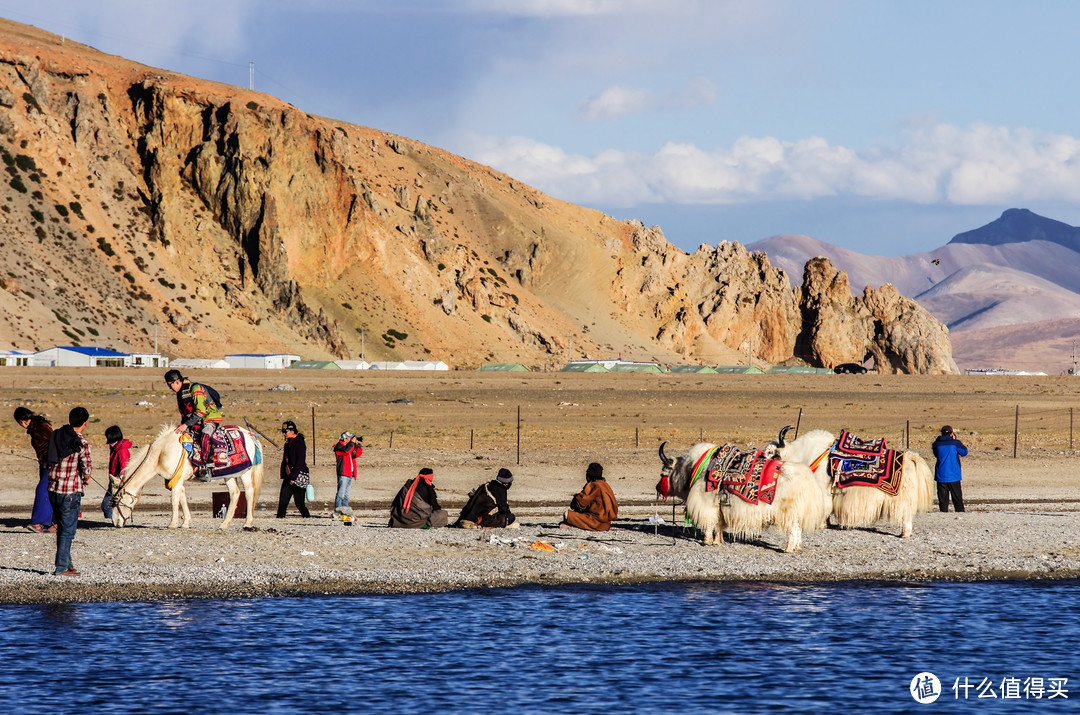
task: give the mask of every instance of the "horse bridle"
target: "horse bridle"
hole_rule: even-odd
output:
[[[138,494],[134,494],[127,492],[126,487],[130,477],[120,482],[116,492],[113,496],[114,502],[114,507],[119,514],[122,526],[126,525],[133,515],[133,511],[138,502],[139,498]],[[131,505],[127,505],[123,503],[124,499],[130,495],[132,499]],[[122,509],[127,509],[128,517],[123,515]]]

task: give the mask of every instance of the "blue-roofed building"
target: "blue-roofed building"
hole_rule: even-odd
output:
[[[105,348],[82,346],[58,346],[34,353],[32,364],[36,366],[61,367],[124,367],[129,365],[130,355]]]

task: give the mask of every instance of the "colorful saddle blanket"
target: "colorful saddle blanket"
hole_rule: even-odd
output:
[[[211,438],[211,450],[213,457],[213,464],[211,478],[225,478],[246,470],[252,466],[252,456],[248,454],[244,444],[243,435],[236,425],[224,425],[217,428]],[[191,456],[198,448],[190,439],[190,434],[186,433],[182,436],[189,438],[182,440],[185,448]]]
[[[706,450],[695,466],[691,480],[691,484],[701,478],[705,479],[705,488],[707,492],[714,491],[719,488],[742,499],[751,504],[765,503],[770,505],[775,497],[777,475],[782,464],[780,460],[766,459],[762,451],[744,452],[731,443]]]
[[[901,479],[903,453],[887,448],[885,437],[864,442],[844,429],[828,456],[829,472],[835,486],[841,489],[852,486],[872,486],[894,496],[898,491]]]

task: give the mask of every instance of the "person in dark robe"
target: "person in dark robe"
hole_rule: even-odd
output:
[[[507,468],[501,468],[495,479],[477,486],[469,495],[469,499],[463,508],[454,526],[467,529],[490,528],[520,528],[520,524],[509,508],[507,494],[514,480],[513,474]]]
[[[419,529],[446,527],[448,520],[447,512],[440,507],[433,483],[434,476],[432,468],[422,468],[416,477],[406,482],[396,495],[391,505],[389,527]]]

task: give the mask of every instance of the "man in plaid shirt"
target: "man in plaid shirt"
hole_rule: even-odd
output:
[[[54,575],[78,576],[79,572],[73,568],[70,551],[77,527],[83,493],[91,473],[91,458],[89,444],[82,436],[89,417],[88,411],[82,406],[71,409],[68,424],[54,431],[49,440],[47,460],[49,472],[49,496],[54,512],[54,519],[57,525],[57,544]]]

